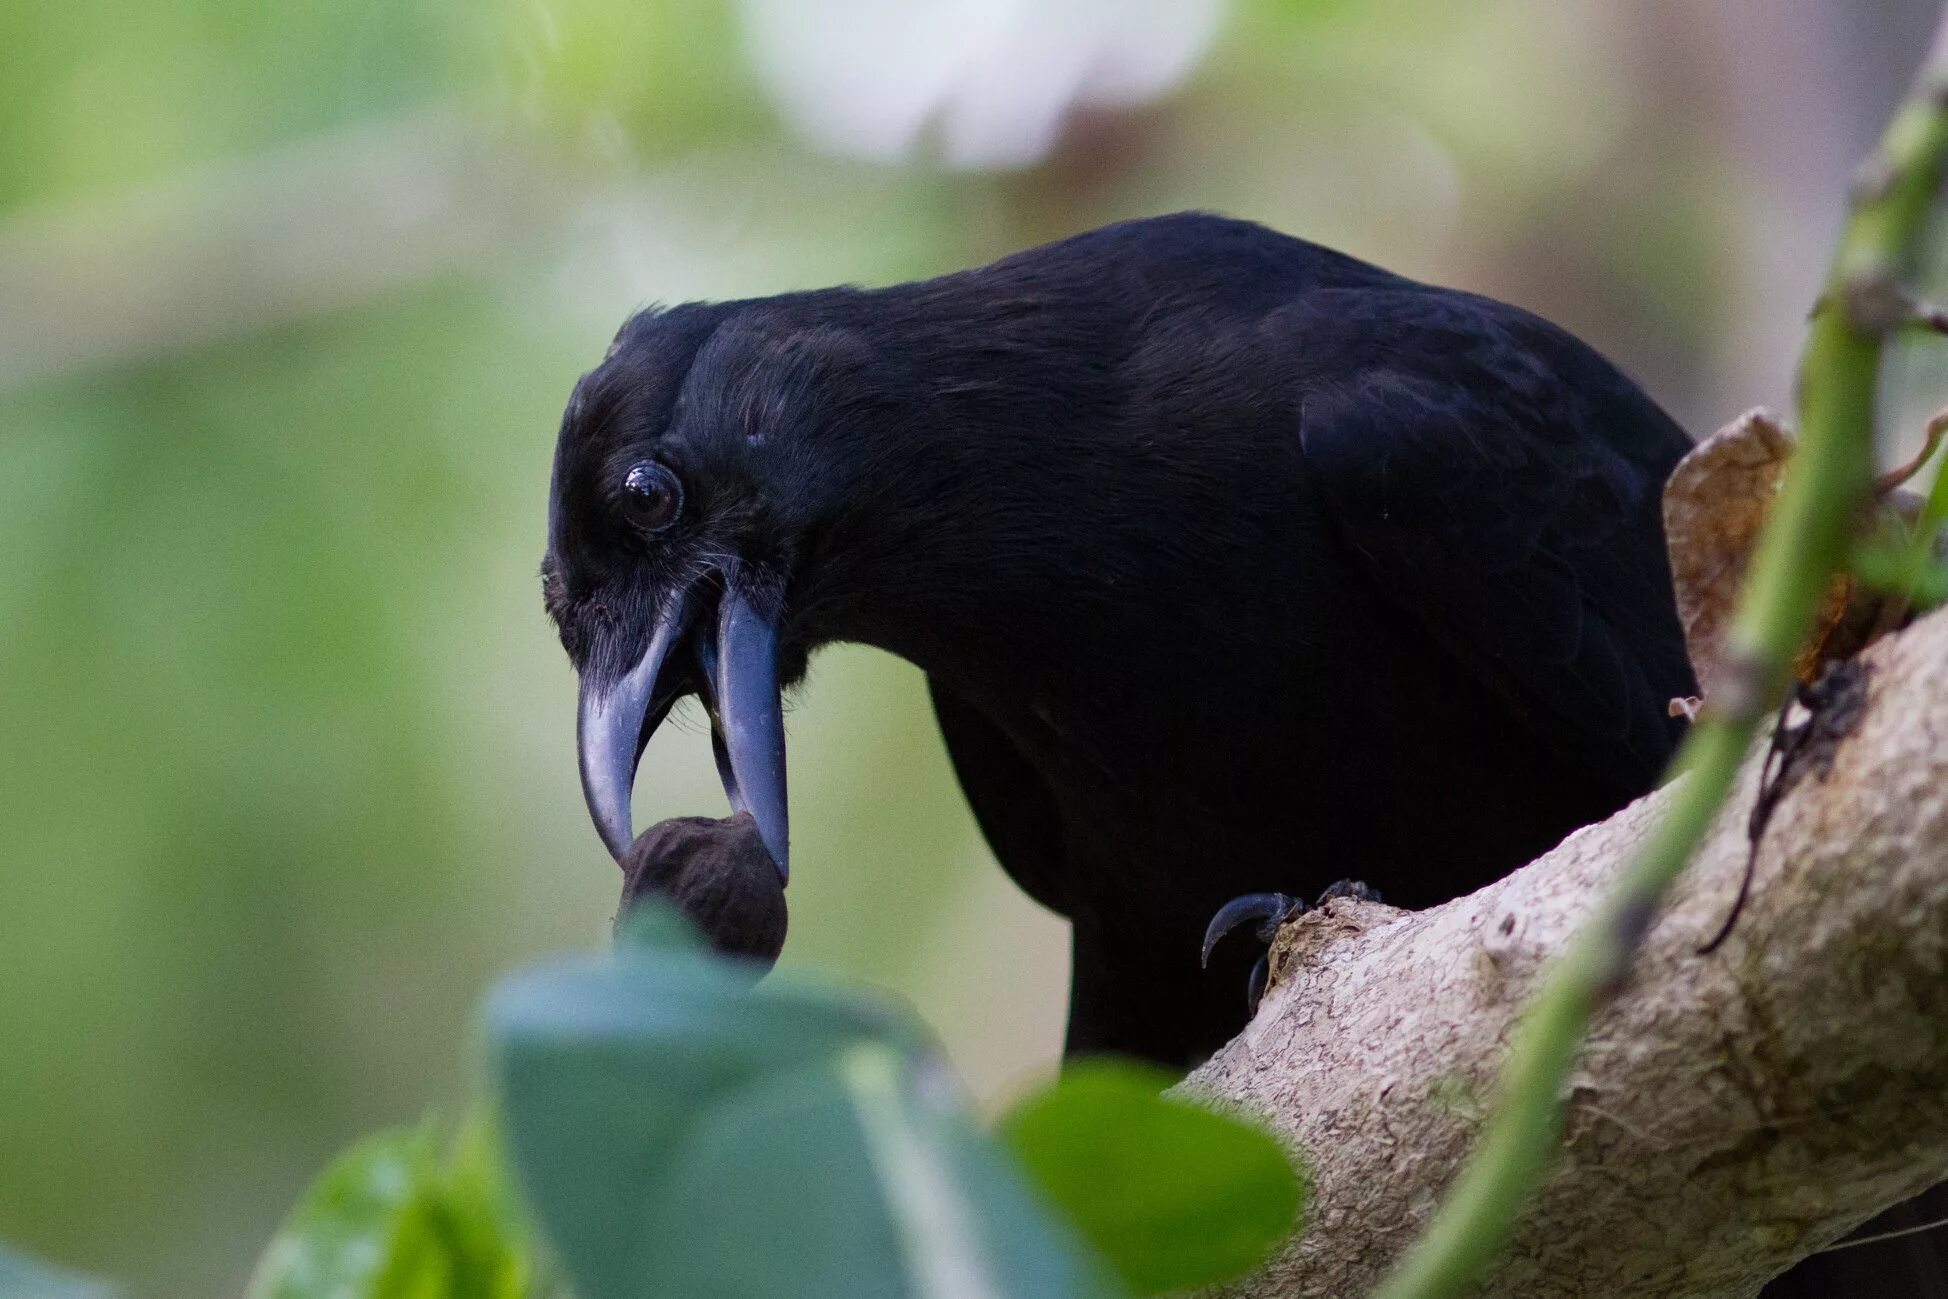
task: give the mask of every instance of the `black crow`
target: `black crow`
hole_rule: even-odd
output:
[[[1192,213],[1114,225],[954,275],[881,289],[842,288],[645,311],[631,319],[569,401],[555,456],[543,592],[581,682],[581,774],[596,826],[619,860],[631,844],[630,790],[641,747],[679,696],[702,695],[732,806],[751,815],[781,874],[788,861],[781,695],[822,643],[862,641],[922,667],[955,769],[997,858],[1025,891],[1073,923],[1069,1051],[1120,1051],[1179,1067],[1197,1061],[1243,1026],[1242,966],[1205,978],[1198,964],[1205,923],[1228,898],[1266,888],[1309,896],[1331,880],[1357,877],[1413,908],[1473,891],[1652,787],[1680,731],[1666,704],[1693,691],[1661,541],[1659,487],[1689,441],[1650,398],[1593,350],[1551,323],[1491,299],[1415,282],[1254,224]]]
[[[875,644],[923,668],[953,765],[995,854],[1024,891],[1073,922],[1069,1052],[1119,1051],[1178,1067],[1196,1062],[1242,1028],[1244,952],[1226,953],[1222,978],[1199,973],[1204,924],[1229,898],[1264,889],[1309,896],[1331,881],[1356,878],[1415,908],[1473,891],[1651,788],[1680,734],[1667,702],[1693,693],[1663,548],[1659,489],[1689,440],[1638,386],[1568,332],[1510,305],[1409,279],[1250,223],[1188,214],[1118,224],[933,281],[647,310],[630,319],[568,403],[554,462],[543,595],[581,680],[581,777],[597,828],[636,888],[670,888],[723,950],[771,956],[782,939],[788,846],[781,694],[826,642]],[[630,791],[641,750],[674,701],[702,696],[735,821],[666,824],[632,849]],[[1766,1294],[1944,1293],[1939,1252],[1915,1239],[1816,1258]]]

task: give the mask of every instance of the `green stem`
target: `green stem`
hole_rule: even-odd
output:
[[[1757,552],[1704,709],[1672,764],[1684,777],[1658,826],[1563,954],[1518,1028],[1500,1078],[1497,1105],[1437,1216],[1379,1291],[1380,1299],[1442,1299],[1465,1292],[1493,1262],[1550,1163],[1562,1132],[1562,1087],[1594,1012],[1618,988],[1667,888],[1683,869],[1723,804],[1761,721],[1782,692],[1832,577],[1847,561],[1856,519],[1872,488],[1876,394],[1884,337],[1904,323],[1907,301],[1898,278],[1910,269],[1948,158],[1948,25],[1945,13],[1941,35],[1910,97],[1894,117],[1860,187],[1800,363],[1799,443]]]

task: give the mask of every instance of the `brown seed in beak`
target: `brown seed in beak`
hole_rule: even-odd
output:
[[[635,839],[621,860],[624,879],[619,919],[643,896],[657,896],[671,903],[699,928],[713,949],[721,954],[757,960],[767,967],[776,961],[786,937],[787,913],[784,885],[751,815],[741,812],[725,821],[699,817],[674,818],[651,826]]]

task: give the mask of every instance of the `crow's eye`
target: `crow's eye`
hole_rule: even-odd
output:
[[[683,499],[682,487],[675,475],[666,467],[654,461],[643,461],[632,466],[625,477],[622,498],[622,509],[635,526],[652,533],[663,531],[675,522],[680,513]]]

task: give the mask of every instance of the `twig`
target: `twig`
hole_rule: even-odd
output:
[[[1856,1238],[1849,1238],[1828,1246],[1816,1252],[1823,1254],[1879,1243],[1936,1230],[1948,1225],[1948,1217],[1929,1222]]]
[[[1854,519],[1873,487],[1872,438],[1883,341],[1905,316],[1880,309],[1905,298],[1898,288],[1924,228],[1948,153],[1948,23],[1946,12],[1926,64],[1867,169],[1876,182],[1859,188],[1801,360],[1799,423],[1802,435],[1756,557],[1704,708],[1672,765],[1685,781],[1655,832],[1569,947],[1523,1021],[1503,1068],[1498,1103],[1443,1207],[1380,1292],[1382,1299],[1431,1299],[1460,1294],[1495,1260],[1561,1138],[1563,1083],[1594,1010],[1618,990],[1658,904],[1723,804],[1758,725],[1781,691],[1829,581],[1849,555]]]
[[[1910,303],[1907,322],[1908,327],[1937,333],[1948,333],[1948,307],[1923,301],[1915,300]]]
[[[1788,724],[1792,709],[1789,704],[1778,709],[1767,753],[1761,767],[1758,787],[1747,828],[1748,847],[1744,868],[1732,904],[1718,930],[1695,950],[1699,956],[1709,956],[1729,938],[1741,916],[1756,874],[1757,861],[1766,827],[1786,788],[1779,778],[1780,764],[1790,762],[1793,731]]]
[[[1876,481],[1876,493],[1884,494],[1904,485],[1921,471],[1938,448],[1948,428],[1948,408],[1932,415],[1925,426],[1923,446],[1910,460],[1881,474]]]
[[[1859,658],[1828,662],[1817,682],[1793,682],[1792,700],[1807,714],[1804,722],[1792,726],[1793,703],[1779,707],[1747,825],[1748,853],[1731,909],[1713,937],[1697,949],[1698,955],[1711,955],[1732,933],[1748,899],[1764,834],[1781,802],[1803,777],[1809,761],[1823,776],[1830,769],[1835,748],[1857,726],[1866,701],[1866,667]]]
[[[1910,524],[1901,552],[1898,576],[1890,585],[1890,599],[1883,618],[1889,622],[1905,618],[1916,602],[1926,578],[1938,562],[1938,538],[1948,519],[1948,473],[1938,467],[1930,490]],[[1885,492],[1909,480],[1924,467],[1948,431],[1948,410],[1943,410],[1929,420],[1922,450],[1907,464],[1881,478],[1880,489]]]

